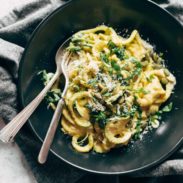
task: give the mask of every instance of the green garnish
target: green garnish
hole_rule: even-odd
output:
[[[109,60],[108,55],[102,52],[100,54],[100,59],[104,62],[108,64],[109,64]]]
[[[141,68],[136,68],[127,79],[128,80],[134,79],[137,75],[138,77],[141,72]]]
[[[120,71],[120,66],[115,62],[117,61],[112,60],[111,63],[112,68],[116,71]]]
[[[145,95],[150,93],[150,91],[148,90],[143,89],[145,88],[140,88],[136,90],[135,89],[135,93],[139,93],[140,95],[140,93],[145,94]]]
[[[52,73],[47,73],[46,70],[41,70],[43,71],[38,72],[38,74],[41,78],[41,82],[42,81],[44,85],[48,85],[47,84],[52,78],[54,74]]]
[[[82,49],[91,48],[92,48],[92,43],[90,43],[86,40],[82,38],[82,34],[78,34],[80,35],[75,35],[73,36],[68,48],[66,49],[72,52],[76,53],[82,50]]]
[[[164,107],[163,108],[161,111],[164,112],[170,112],[172,110],[173,104],[172,102],[170,103]]]
[[[77,46],[72,46],[74,47],[68,47],[68,49],[66,50],[68,50],[75,53],[81,50],[81,47]]]
[[[93,78],[95,79],[91,79],[86,83],[92,86],[95,86],[98,81],[98,78]]]
[[[57,103],[61,98],[61,94],[62,94],[60,89],[53,89],[50,91],[48,91],[45,97],[46,102],[48,103],[48,108],[50,105],[51,104],[57,104]]]
[[[173,104],[172,102],[170,103],[162,108],[162,109],[155,113],[156,114],[150,115],[148,123],[150,127],[151,127],[153,123],[155,123],[156,120],[161,120],[162,118],[162,114],[165,112],[170,112],[172,110]]]
[[[140,137],[142,132],[141,122],[142,121],[138,120],[136,122],[136,128],[135,126],[136,131],[134,135],[134,139],[136,140],[141,138]]]
[[[146,78],[148,82],[152,82],[153,78],[154,80],[154,75],[152,74],[148,77],[146,77]]]
[[[111,52],[111,54],[115,54],[120,60],[123,60],[125,55],[125,51],[124,47],[118,47],[115,43],[110,40],[108,43],[108,46]]]
[[[105,113],[101,111],[97,112],[91,112],[90,116],[91,118],[91,120],[90,118],[91,122],[96,123],[96,121],[99,125],[99,127],[103,129],[105,126],[107,122],[107,117]]]
[[[55,88],[47,92],[47,93],[45,97],[46,102],[48,103],[48,107],[52,105],[50,104],[57,104],[57,103],[60,99],[61,98],[61,94],[62,94],[60,89]],[[45,70],[38,72],[38,74],[41,78],[41,82],[42,81],[44,85],[47,85],[48,83],[52,78],[54,74],[52,73],[47,73],[46,70]]]
[[[136,60],[132,59],[134,60],[130,60],[135,64],[135,69],[133,70],[131,74],[127,79],[128,80],[134,79],[136,76],[139,76],[142,70],[142,66],[140,62],[135,59]]]
[[[111,51],[113,49],[116,48],[116,44],[110,40],[108,43],[108,46]]]
[[[112,95],[112,93],[106,92],[107,93],[103,94],[104,97],[108,97]]]
[[[126,116],[124,117],[130,116],[132,119],[137,111],[140,115],[141,111],[141,110],[139,106],[137,105],[133,105],[130,110],[129,110],[127,106],[123,106],[122,116]]]
[[[160,52],[159,55],[159,57],[163,57],[164,55],[164,53]]]

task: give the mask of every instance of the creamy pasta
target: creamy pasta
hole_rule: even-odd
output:
[[[69,86],[65,98],[65,104],[61,121],[62,131],[72,137],[72,145],[78,152],[88,152],[93,150],[99,153],[104,153],[109,151],[114,148],[127,145],[132,138],[139,138],[140,135],[149,125],[155,128],[159,127],[159,119],[158,112],[161,114],[160,107],[170,96],[176,83],[176,79],[173,75],[165,66],[163,58],[154,51],[153,47],[141,38],[137,30],[134,30],[128,38],[121,37],[110,27],[102,25],[92,29],[84,30],[80,31],[73,35],[69,46],[67,50],[73,53],[68,67],[69,81]],[[163,111],[169,111],[167,107]]]

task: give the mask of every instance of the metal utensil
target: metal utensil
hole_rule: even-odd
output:
[[[59,48],[56,54],[55,60],[56,64],[56,71],[53,77],[52,78],[44,88],[37,96],[37,97],[32,100],[27,106],[10,121],[0,132],[0,140],[5,143],[11,142],[15,136],[19,131],[24,124],[25,124],[28,119],[32,114],[44,98],[47,92],[48,92],[55,82],[59,77],[61,73],[61,63],[64,58],[66,58],[63,56],[62,58],[61,51],[62,53],[66,45],[67,41],[65,41]],[[67,54],[66,52],[65,54]]]
[[[61,70],[65,78],[65,87],[62,93],[62,96],[57,105],[57,107],[55,111],[49,127],[43,143],[40,151],[38,157],[38,162],[42,164],[46,162],[49,150],[53,140],[58,124],[59,119],[60,119],[64,103],[64,97],[66,93],[69,83],[69,78],[67,72],[67,67],[70,60],[70,58],[71,54],[68,52],[66,52],[65,57],[63,60],[63,62],[61,64]],[[59,55],[59,52],[58,53]]]

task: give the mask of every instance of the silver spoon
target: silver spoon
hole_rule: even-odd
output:
[[[53,77],[52,78],[44,88],[37,96],[36,98],[35,98],[19,113],[0,131],[0,140],[5,143],[11,142],[24,124],[25,124],[28,119],[32,114],[44,98],[47,92],[48,92],[55,82],[59,77],[62,71],[61,70],[61,64],[65,56],[62,57],[62,55],[64,48],[65,48],[68,41],[67,39],[59,48],[57,51],[55,59],[56,65],[56,71]],[[66,52],[64,55],[67,54]]]
[[[64,97],[66,93],[69,84],[69,80],[67,72],[67,67],[70,60],[70,58],[71,54],[69,52],[65,52],[68,53],[64,56],[66,57],[61,64],[61,70],[65,78],[65,86],[63,91],[62,94],[61,98],[58,103],[52,119],[46,135],[40,151],[38,157],[38,162],[42,164],[46,162],[49,151],[51,145],[57,128],[59,120],[61,116],[64,103]]]

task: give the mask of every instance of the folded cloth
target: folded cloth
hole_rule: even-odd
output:
[[[0,115],[4,120],[6,122],[10,121],[16,114],[18,110],[17,93],[16,85],[17,83],[17,72],[20,59],[25,46],[29,39],[32,32],[43,18],[65,2],[60,0],[27,0],[22,2],[21,6],[15,6],[13,10],[4,17],[0,19],[0,89]],[[51,154],[48,159],[47,163],[44,165],[39,165],[37,162],[37,157],[41,144],[25,125],[18,136],[16,140],[24,154],[38,182],[51,183],[63,182],[74,183],[86,173],[70,166],[59,160]],[[183,175],[183,146],[172,156],[162,164],[146,171],[136,174],[136,177],[156,177],[168,175]],[[179,0],[154,0],[173,14],[182,24],[183,22],[183,1]]]

